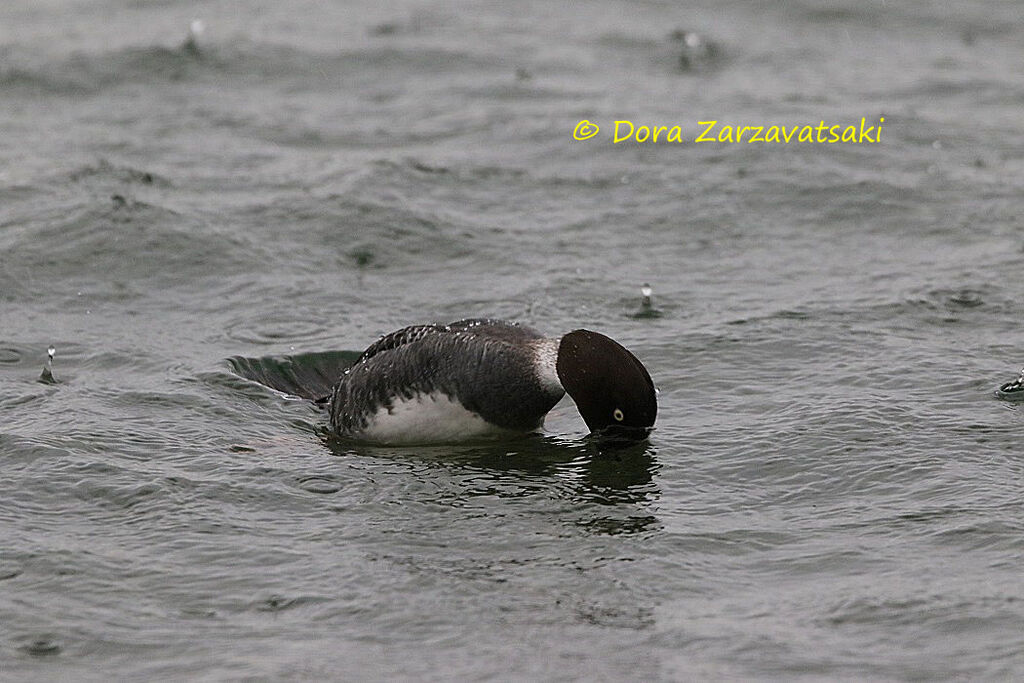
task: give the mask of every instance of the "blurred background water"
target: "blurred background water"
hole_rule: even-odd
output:
[[[172,0],[39,0],[0,5],[0,674],[6,679],[694,679],[698,678],[1007,679],[1024,676],[1024,413],[993,393],[1024,365],[1021,264],[1024,258],[1024,12],[1017,0],[712,2],[176,2]],[[645,361],[661,391],[659,426],[648,444],[618,453],[596,452],[570,402],[558,405],[543,437],[483,446],[400,449],[332,446],[318,436],[321,413],[237,376],[225,359],[358,349],[404,324],[499,315],[557,334],[585,325],[619,339]],[[740,125],[855,124],[886,117],[880,144],[693,144],[701,119]],[[611,144],[610,124],[683,125],[686,144]],[[598,138],[575,142],[571,132],[582,118],[602,125]],[[659,316],[639,316],[641,283],[650,282]],[[56,385],[37,382],[52,343]]]

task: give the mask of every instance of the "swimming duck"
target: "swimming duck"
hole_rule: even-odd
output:
[[[445,325],[414,325],[386,335],[368,347],[338,380],[326,402],[332,431],[339,436],[386,444],[450,442],[531,432],[541,427],[545,416],[567,392],[592,432],[644,438],[653,426],[657,411],[656,390],[647,369],[629,350],[603,334],[583,329],[574,330],[559,338],[548,338],[532,328],[516,323],[491,319],[465,319]]]

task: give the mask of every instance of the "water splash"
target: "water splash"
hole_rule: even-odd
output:
[[[38,381],[47,384],[55,384],[59,382],[54,376],[52,371],[53,361],[56,350],[54,346],[50,345],[47,349],[47,353],[48,357]]]
[[[659,318],[662,314],[660,310],[653,308],[652,293],[652,286],[648,283],[644,283],[641,288],[641,294],[642,296],[640,309],[631,316],[636,319],[653,318]]]
[[[703,70],[714,64],[721,56],[721,50],[718,44],[700,33],[681,29],[676,29],[669,35],[669,39],[678,47],[678,59],[677,64],[680,71],[686,72]]]
[[[997,397],[1010,401],[1024,401],[1024,368],[1022,368],[1020,375],[1016,380],[1003,384],[996,392]]]
[[[205,25],[203,21],[197,18],[192,20],[189,26],[188,34],[182,45],[182,50],[186,53],[193,56],[198,57],[201,53],[198,42],[199,37],[205,30]]]

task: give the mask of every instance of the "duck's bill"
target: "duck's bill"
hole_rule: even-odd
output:
[[[623,442],[627,442],[631,443],[644,440],[648,438],[654,427],[633,427],[618,425],[611,425],[595,431],[591,432],[590,437],[596,439],[602,443]]]

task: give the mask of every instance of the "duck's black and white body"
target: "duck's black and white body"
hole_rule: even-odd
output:
[[[568,392],[593,432],[613,427],[645,434],[654,424],[657,408],[654,386],[643,364],[625,348],[602,334],[576,329],[560,338],[547,338],[529,327],[498,320],[468,319],[445,325],[416,325],[386,335],[366,349],[335,385],[328,405],[332,430],[338,435],[378,443],[413,443],[450,442],[538,430],[549,410]]]

